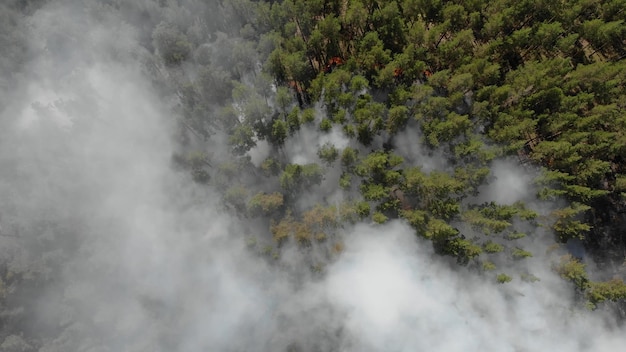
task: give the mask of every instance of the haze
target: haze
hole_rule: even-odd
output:
[[[618,351],[626,345],[624,330],[609,309],[589,311],[577,303],[573,288],[549,268],[566,250],[547,251],[554,238],[545,230],[538,230],[522,242],[535,254],[523,264],[507,270],[516,278],[505,286],[434,253],[431,244],[417,236],[407,222],[397,219],[381,225],[368,221],[342,227],[337,233],[345,248],[317,272],[299,257],[303,254],[313,262],[327,259],[320,248],[303,249],[290,242],[283,247],[280,256],[270,260],[262,251],[273,242],[271,233],[256,220],[236,216],[224,206],[218,184],[200,185],[175,167],[171,156],[185,148],[201,149],[212,156],[212,166],[231,157],[227,138],[219,133],[206,139],[193,137],[192,147],[179,146],[176,121],[181,113],[175,89],[166,83],[199,74],[190,62],[155,79],[152,29],[164,20],[174,23],[194,22],[197,10],[216,15],[209,22],[225,16],[217,2],[187,1],[56,1],[29,2],[32,10],[16,11],[18,2],[1,5],[2,17],[13,24],[2,24],[0,123],[0,255],[4,283],[0,290],[5,300],[0,319],[0,350],[8,352],[127,351],[585,351]],[[534,199],[533,173],[507,158],[493,164],[491,183],[483,185],[474,201],[508,204],[523,200],[542,213],[551,206]],[[285,142],[284,154],[293,163],[318,162],[317,149],[328,142],[342,149],[350,143],[339,129],[327,135],[314,128],[304,128]],[[396,138],[396,150],[409,164],[429,170],[447,170],[448,166],[435,154],[427,155],[419,141],[419,128],[411,125]],[[338,202],[350,198],[353,191],[336,187],[341,171],[330,167],[323,183],[313,192],[303,192],[295,202],[304,208],[322,200]],[[270,149],[261,142],[248,153],[256,166],[269,155]],[[225,49],[216,38],[198,38],[211,46],[212,61]],[[17,289],[11,285],[11,273],[20,273],[23,284]],[[256,178],[270,190],[278,186],[257,175],[245,175]],[[540,280],[531,283],[518,278],[529,271]],[[318,107],[316,119],[322,120],[324,110]]]

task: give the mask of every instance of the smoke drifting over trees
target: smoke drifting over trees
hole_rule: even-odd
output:
[[[624,246],[614,245],[621,227],[622,149],[599,138],[619,138],[625,129],[618,114],[624,103],[623,48],[618,45],[625,32],[614,2],[590,7],[580,25],[566,28],[547,15],[557,10],[546,4],[518,29],[523,7],[508,15],[504,0],[492,10],[477,4],[446,5],[408,1],[339,1],[59,0],[7,1],[0,4],[0,350],[9,352],[114,351],[612,351],[624,346]],[[580,134],[602,124],[594,116],[603,116],[615,123],[601,126],[611,136]],[[586,71],[611,78],[603,82],[580,82]],[[560,125],[552,115],[579,114]],[[498,20],[479,17],[495,10],[502,12]]]

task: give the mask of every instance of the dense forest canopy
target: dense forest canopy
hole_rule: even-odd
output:
[[[200,351],[204,350],[359,351],[435,349],[457,351],[566,349],[576,351],[617,349],[625,342],[618,332],[626,317],[626,0],[536,1],[341,0],[225,1],[175,0],[11,0],[0,3],[0,310],[0,351]],[[543,330],[551,333],[520,341]],[[452,335],[464,336],[455,346]]]

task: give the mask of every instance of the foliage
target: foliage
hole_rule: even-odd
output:
[[[626,299],[626,285],[621,279],[616,278],[606,281],[598,282],[590,281],[585,269],[586,265],[569,255],[561,257],[560,261],[556,266],[556,271],[564,278],[574,283],[577,289],[584,293],[590,307],[594,309],[601,303],[605,301],[618,301]]]
[[[587,296],[590,302],[595,306],[599,303],[609,300],[610,301],[618,301],[626,299],[626,285],[622,279],[617,278],[604,282],[592,282],[587,293]]]
[[[339,153],[337,149],[332,144],[328,143],[326,143],[319,148],[318,153],[318,157],[323,160],[325,164],[329,166],[336,161],[339,155]]]
[[[270,230],[278,246],[290,239],[307,248],[326,241],[344,244],[335,238],[338,227],[362,221],[380,223],[401,217],[440,254],[451,256],[460,264],[492,271],[502,260],[514,267],[533,254],[524,248],[541,226],[562,243],[576,238],[593,247],[593,256],[611,255],[611,261],[623,262],[624,257],[609,247],[620,239],[626,202],[626,116],[626,63],[622,2],[555,4],[518,3],[505,0],[493,2],[391,1],[239,1],[214,5],[237,16],[237,21],[222,20],[202,24],[208,28],[200,30],[166,15],[150,25],[147,41],[155,63],[154,75],[176,97],[181,150],[172,159],[199,184],[219,187],[226,208],[240,215],[271,218]],[[539,199],[560,205],[542,216],[524,203],[502,204],[481,200],[481,189],[493,179],[490,169],[495,159],[515,158],[532,170],[540,170],[536,183]],[[594,304],[623,297],[618,281],[593,283],[587,278],[583,263],[565,258],[555,269],[565,279],[573,282]],[[312,132],[334,142],[315,146],[319,164],[298,164],[287,146],[306,140]],[[199,145],[226,139],[230,148],[217,166]],[[254,166],[251,159],[260,141],[268,141],[269,157]],[[321,186],[326,176],[342,195],[346,202],[330,206],[331,190]],[[513,278],[501,273],[495,279],[503,284]],[[319,204],[299,202],[310,194]],[[337,133],[348,141],[337,144]],[[321,268],[325,263],[315,262],[310,267]],[[269,251],[278,257],[281,248]]]
[[[153,38],[154,45],[160,54],[163,60],[166,65],[175,65],[179,64],[187,59],[192,49],[191,43],[189,43],[188,39],[175,25],[163,22],[155,28],[152,36]]]
[[[374,212],[376,213],[372,214],[372,219],[375,223],[380,224],[385,223],[388,219],[385,215],[379,212]]]
[[[512,261],[532,256],[522,245],[538,225],[551,229],[559,242],[582,238],[589,243],[611,243],[596,236],[619,236],[606,230],[624,209],[626,133],[626,120],[620,112],[626,105],[623,35],[623,19],[613,5],[531,6],[501,1],[486,7],[484,2],[458,3],[407,1],[357,1],[320,3],[296,1],[244,2],[234,7],[242,14],[241,37],[232,47],[234,68],[217,64],[210,54],[197,57],[204,67],[197,79],[181,92],[186,125],[206,138],[216,128],[225,130],[234,155],[244,157],[261,140],[269,140],[274,151],[281,150],[288,140],[297,138],[303,126],[314,124],[321,132],[342,131],[350,141],[343,150],[327,142],[316,151],[321,164],[298,165],[281,154],[262,161],[258,171],[283,189],[282,204],[260,212],[283,218],[294,207],[296,196],[321,184],[325,173],[339,168],[337,184],[350,198],[346,220],[370,218],[377,223],[400,216],[422,236],[432,241],[437,253],[454,256],[462,265],[474,261],[491,263],[488,258],[504,253]],[[480,194],[481,186],[490,181],[490,165],[495,158],[514,156],[524,163],[543,167],[536,188],[541,199],[564,204],[542,217],[521,202],[506,205],[493,202],[475,204],[465,201]],[[163,22],[152,32],[156,50],[169,68],[187,61],[198,42],[182,28]],[[408,130],[414,135],[412,142],[424,144],[425,154],[437,150],[450,169],[425,169],[397,149],[395,137]],[[208,184],[211,167],[196,160],[187,166],[196,180]],[[239,172],[229,177],[219,170],[214,182],[229,189],[242,180]],[[250,192],[258,194],[248,201],[247,211],[257,213],[263,190],[248,181]],[[217,124],[207,117],[212,109],[204,100],[226,105]],[[260,59],[259,71],[245,57]],[[245,72],[257,78],[241,80]]]
[[[585,269],[585,265],[578,260],[574,258],[570,255],[567,255],[560,258],[560,261],[556,267],[556,271],[561,277],[574,283],[575,286],[580,290],[586,290],[589,286],[589,280]]]
[[[552,268],[592,307],[626,300],[626,285],[623,280],[626,197],[626,21],[624,0],[552,2],[402,0],[290,1],[97,1],[80,14],[110,20],[123,17],[119,39],[108,41],[100,23],[95,23],[96,32],[67,31],[30,39],[44,24],[52,29],[65,19],[44,16],[61,8],[45,0],[12,0],[0,5],[2,56],[0,60],[0,105],[12,107],[15,92],[31,89],[21,83],[24,78],[39,76],[37,55],[61,77],[62,86],[72,84],[83,68],[73,59],[76,52],[91,65],[131,62],[153,84],[145,90],[162,100],[156,106],[167,106],[173,139],[172,167],[193,182],[193,202],[212,204],[207,195],[216,194],[222,210],[242,222],[242,233],[232,232],[233,240],[247,240],[247,248],[267,259],[270,267],[300,275],[305,267],[316,277],[352,244],[342,237],[356,223],[380,225],[399,218],[438,254],[448,256],[466,271],[486,275],[503,285],[518,275],[525,283],[539,280],[526,269],[526,259],[545,251],[539,246],[580,241],[585,247],[585,258],[563,255]],[[70,296],[90,287],[70,288],[55,298],[51,277],[73,273],[62,261],[94,253],[88,234],[93,221],[110,221],[85,205],[84,209],[43,209],[36,212],[26,206],[15,206],[3,198],[1,234],[7,245],[0,274],[0,307],[3,315],[0,350],[87,350],[94,345],[62,346],[67,336],[55,337],[55,331],[98,328],[107,318],[106,314],[84,324],[73,317],[86,315]],[[484,190],[496,176],[489,171],[502,160],[518,160],[515,171],[540,174],[523,201],[539,195],[538,201],[499,204]],[[55,145],[52,137],[32,156],[19,142],[3,156],[3,175],[23,174]],[[48,326],[47,318],[29,316],[37,306],[23,304],[32,298],[67,300],[67,315],[59,324]],[[55,108],[72,117],[72,128],[85,132],[76,112],[93,102],[68,99],[29,106],[30,112]],[[55,200],[71,200],[82,185],[70,185]],[[197,227],[191,216],[179,222],[184,233]],[[67,153],[57,152],[53,163],[64,169]],[[98,158],[75,172],[100,170]],[[45,194],[58,195],[56,183],[46,181]],[[15,189],[19,202],[33,198],[26,190]],[[291,246],[288,269],[280,256]],[[149,137],[151,126],[132,125]],[[167,191],[177,196],[187,191],[186,186]],[[586,268],[595,259],[600,276]],[[140,163],[131,166],[141,172],[152,173]],[[11,213],[19,214],[28,220],[13,221]],[[43,327],[47,336],[30,336]],[[126,82],[119,82],[120,93],[126,93]],[[160,315],[157,301],[149,310]],[[153,114],[153,105],[139,113]],[[104,175],[90,189],[98,190]],[[89,38],[86,48],[75,47]],[[295,157],[303,149],[307,159]],[[48,339],[59,346],[43,346]],[[120,231],[112,225],[110,235]]]
[[[224,196],[223,200],[226,205],[234,207],[238,211],[244,211],[246,203],[246,199],[248,195],[248,191],[244,186],[236,185],[238,186],[233,186],[227,189]]]
[[[276,192],[268,194],[261,192],[253,196],[248,203],[248,208],[249,212],[253,215],[268,215],[278,210],[282,207],[284,203],[284,199],[283,194]]]
[[[320,184],[323,178],[323,170],[318,164],[308,164],[304,165],[294,164],[288,164],[285,168],[279,178],[281,187],[289,192],[295,192],[312,187],[312,186]]]
[[[496,281],[501,284],[507,283],[513,280],[514,279],[510,276],[504,273],[497,274]]]
[[[564,242],[572,238],[584,239],[585,234],[591,229],[590,225],[579,220],[577,218],[582,211],[590,210],[590,207],[579,203],[573,203],[571,206],[561,209],[556,210],[552,213],[556,220],[553,226],[552,226],[560,241]]]

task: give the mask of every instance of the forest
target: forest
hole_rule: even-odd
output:
[[[324,303],[298,303],[287,297],[314,295],[311,282],[327,282],[355,248],[351,235],[357,228],[380,237],[402,225],[432,253],[431,261],[468,281],[483,282],[508,297],[536,295],[516,293],[513,284],[562,297],[580,314],[604,318],[623,329],[626,311],[626,0],[450,0],[149,0],[133,2],[118,0],[9,0],[0,5],[0,104],[2,131],[25,125],[30,115],[50,120],[39,127],[0,134],[0,311],[0,350],[9,352],[52,351],[207,351],[282,350],[286,351],[405,350],[429,345],[360,342],[338,311]],[[184,299],[161,287],[180,283],[182,291],[226,281],[222,274],[197,268],[213,265],[255,283],[250,291],[283,298],[279,316],[269,329],[289,331],[290,337],[269,337],[261,328],[239,343],[236,336],[189,338],[199,318],[181,302],[205,302],[200,289]],[[161,325],[143,331],[131,318],[122,321],[128,297],[142,290],[138,305]],[[234,325],[233,334],[243,334],[257,316],[243,313],[237,322],[207,323],[215,334]],[[328,331],[308,330],[303,314],[320,318]],[[508,350],[499,345],[484,344],[451,350]],[[207,242],[202,235],[208,228],[230,234]],[[268,287],[277,282],[296,287],[278,295]],[[214,296],[243,295],[234,285]],[[582,344],[571,351],[601,349]],[[94,283],[91,277],[122,277]],[[61,127],[49,121],[66,115]],[[94,313],[97,302],[110,307]],[[531,344],[509,350],[533,350]],[[241,246],[234,256],[223,254]],[[66,308],[54,310],[44,302]]]
[[[306,247],[328,239],[341,223],[369,220],[379,223],[398,217],[406,219],[420,236],[430,239],[439,254],[454,256],[461,265],[477,264],[485,270],[495,270],[491,257],[503,252],[513,261],[533,254],[517,246],[515,240],[524,235],[514,224],[523,220],[550,227],[558,244],[580,239],[592,257],[608,266],[624,264],[626,243],[623,237],[626,181],[623,159],[626,143],[624,132],[626,31],[623,1],[540,2],[342,1],[295,1],[246,3],[242,1],[229,5],[241,23],[234,28],[220,26],[216,29],[242,38],[228,44],[233,55],[220,62],[206,62],[198,79],[181,85],[182,140],[192,134],[205,139],[216,133],[226,133],[235,159],[212,167],[209,155],[202,151],[174,155],[179,165],[189,170],[197,182],[220,183],[225,206],[243,217],[264,216],[276,242],[271,250],[279,251],[282,242],[291,238]],[[521,203],[509,205],[465,202],[489,176],[489,166],[494,159],[508,156],[518,157],[520,164],[539,169],[537,196],[545,200],[563,199],[565,205],[538,219],[539,215]],[[317,149],[318,163],[294,164],[281,153],[287,140],[307,125],[326,133],[339,130],[352,141],[343,149],[328,142]],[[153,34],[157,52],[168,70],[182,69],[198,49],[184,28],[157,28]],[[394,136],[409,126],[418,126],[425,149],[440,151],[448,164],[445,170],[423,170],[419,164],[408,164],[394,150]],[[295,204],[296,196],[321,184],[326,169],[341,170],[337,186],[349,191],[350,197],[338,205],[322,201],[303,209]],[[593,303],[626,297],[626,288],[621,281],[595,282],[586,279],[574,281]],[[270,151],[259,167],[250,164],[246,154],[260,141],[267,141]],[[233,179],[232,175],[262,173],[269,179],[261,189],[254,180]],[[576,258],[558,268],[565,278],[585,274],[574,272]],[[275,85],[275,96],[266,96],[270,85]]]

